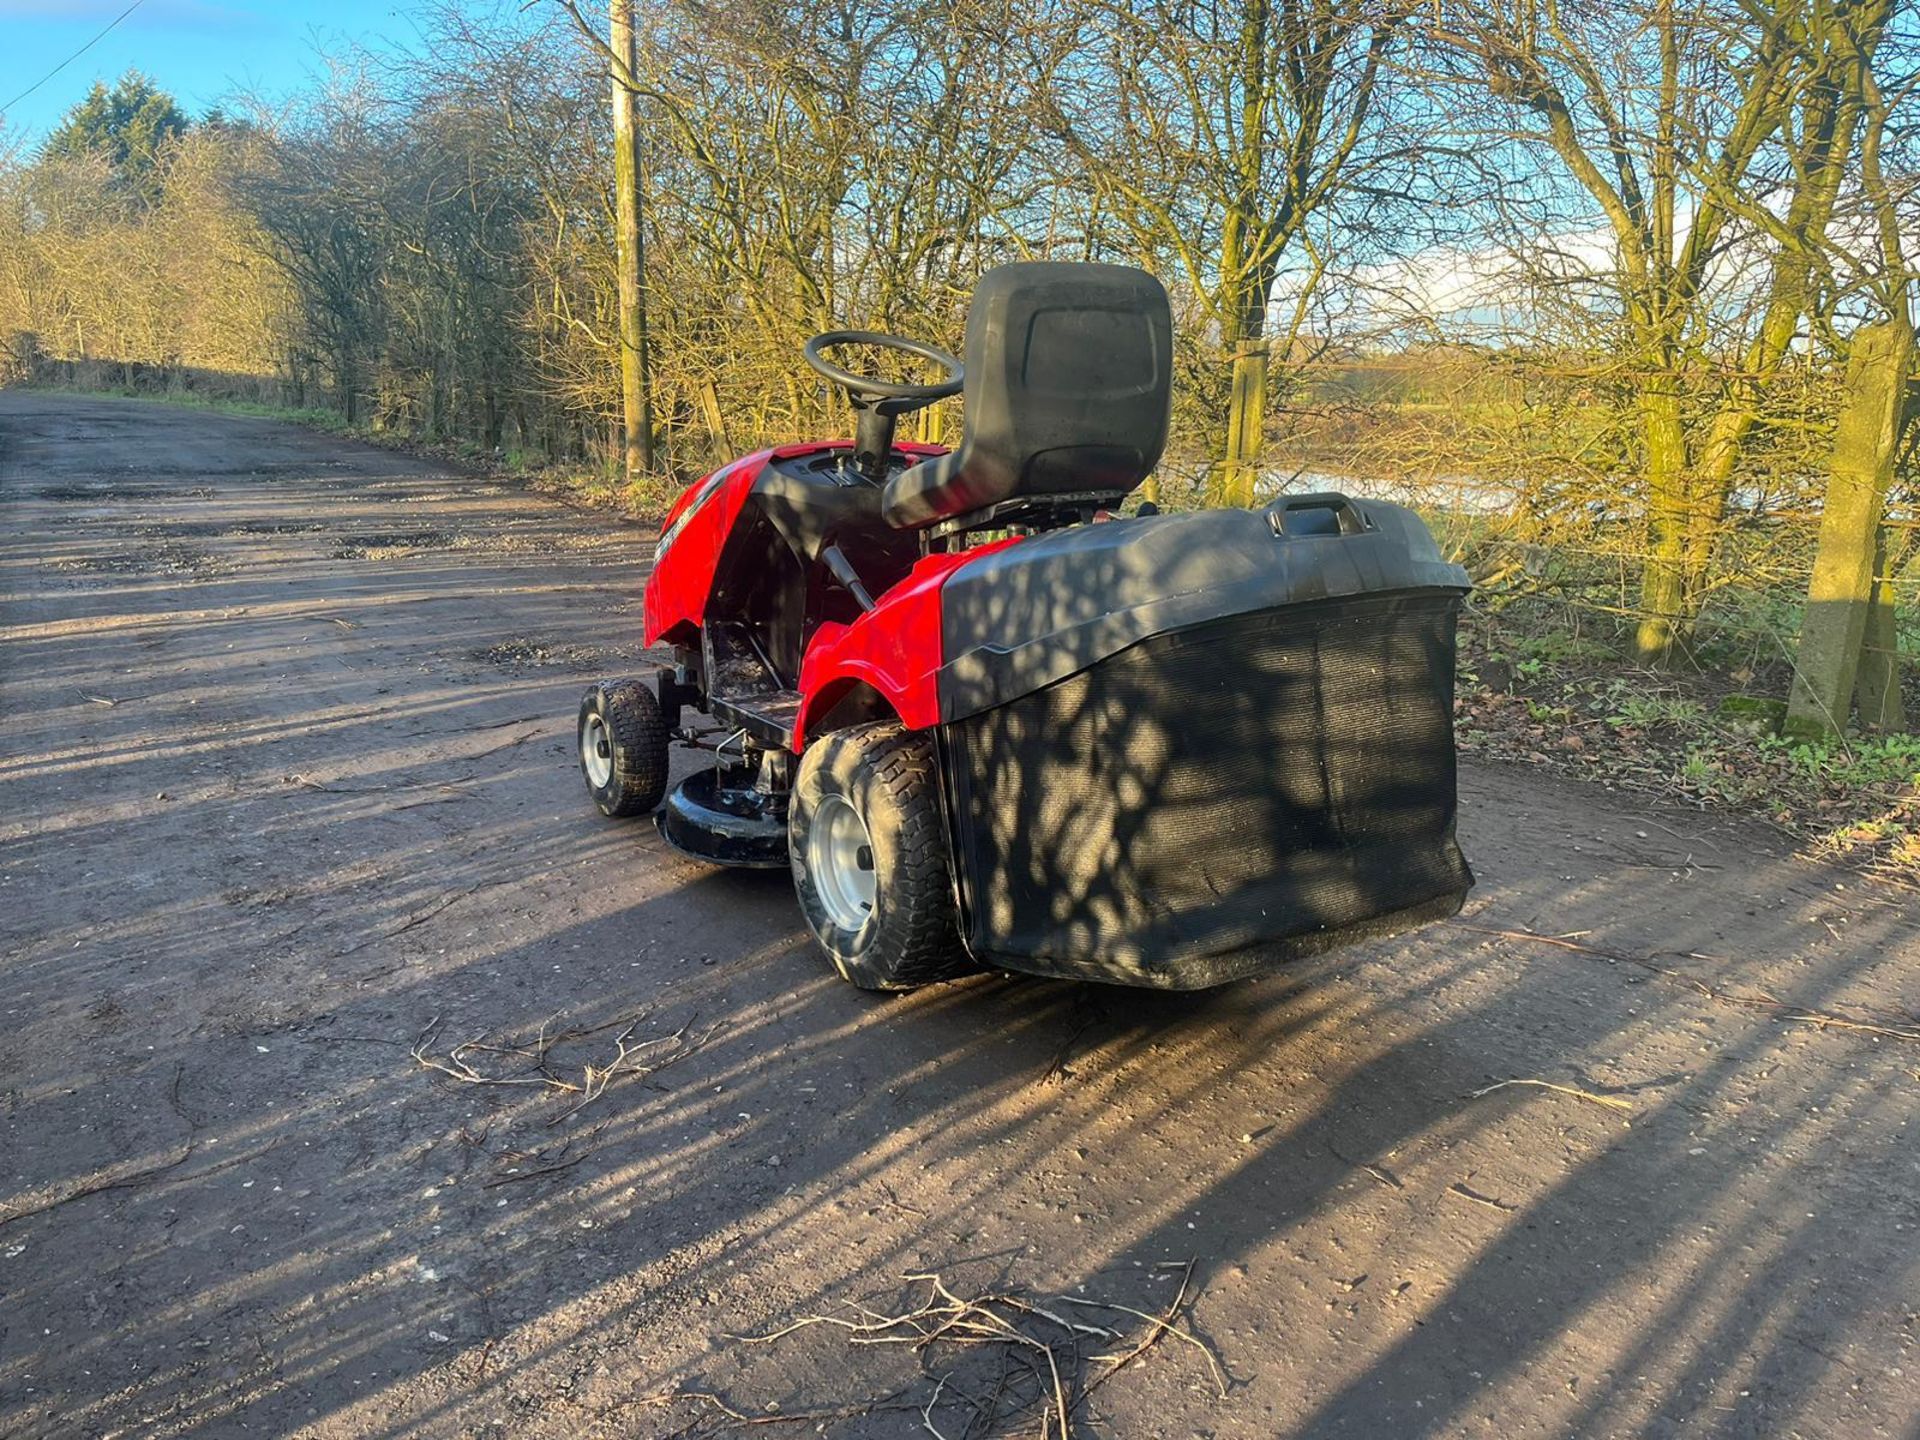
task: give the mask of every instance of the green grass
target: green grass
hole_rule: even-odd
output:
[[[1460,670],[1462,747],[1499,758],[1549,764],[1610,785],[1707,802],[1767,819],[1807,841],[1809,853],[1859,862],[1911,882],[1920,880],[1920,735],[1862,733],[1808,740],[1775,734],[1792,672],[1779,644],[1727,645],[1729,664],[1690,666],[1667,672],[1642,670],[1623,659],[1626,636],[1599,622],[1580,635],[1553,627],[1550,609],[1522,605],[1497,613],[1478,612],[1463,632]],[[1751,598],[1786,609],[1788,596]],[[1914,714],[1916,691],[1909,674],[1907,703]]]
[[[1763,750],[1779,753],[1797,774],[1836,788],[1867,787],[1894,787],[1920,784],[1920,735],[1895,734],[1822,739],[1813,741],[1766,738],[1760,742]]]

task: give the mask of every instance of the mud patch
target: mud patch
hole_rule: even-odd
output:
[[[68,557],[51,561],[51,569],[62,573],[78,575],[127,576],[163,575],[208,578],[227,571],[226,563],[200,549],[174,541],[114,553]]]
[[[66,485],[44,486],[26,492],[26,498],[60,502],[140,502],[211,498],[213,491],[205,486],[186,489],[141,485],[119,485],[105,483],[97,485]]]
[[[344,537],[330,553],[330,558],[376,561],[403,557],[424,551],[446,549],[454,546],[456,538],[452,533],[437,531],[375,533]]]
[[[612,665],[632,663],[644,653],[642,648],[605,647],[592,645],[550,644],[517,637],[471,653],[468,658],[503,668],[557,668],[583,670],[604,669]]]
[[[153,522],[130,527],[129,533],[144,538],[166,539],[175,538],[232,538],[321,532],[325,527],[319,523],[214,522]]]
[[[452,548],[470,552],[506,556],[529,556],[550,557],[563,555],[603,557],[610,562],[651,559],[652,542],[637,547],[630,538],[615,534],[582,536],[546,531],[531,533],[510,531],[504,533],[462,534],[455,537]]]

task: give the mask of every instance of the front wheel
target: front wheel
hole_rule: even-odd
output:
[[[789,854],[799,903],[813,933],[842,977],[865,990],[902,990],[957,977],[976,968],[966,954],[957,928],[932,747],[927,737],[884,721],[833,732],[810,744],[800,760],[789,811]]]
[[[606,816],[619,818],[645,813],[658,805],[666,790],[670,738],[655,695],[639,680],[599,683],[588,690],[581,701],[577,730],[578,749],[584,782],[598,807]]]

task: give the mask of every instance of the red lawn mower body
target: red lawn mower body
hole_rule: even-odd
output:
[[[941,719],[935,677],[945,659],[941,644],[939,591],[954,569],[1017,540],[1011,537],[917,558],[905,576],[879,596],[873,609],[845,620],[821,619],[808,638],[795,687],[800,701],[789,743],[796,754],[804,747],[808,723],[828,713],[859,686],[874,691],[907,728],[924,729]],[[798,461],[803,466],[830,460],[836,470],[851,460],[852,441],[788,445],[745,456],[689,487],[669,511],[661,533],[666,537],[645,590],[645,642],[696,647],[730,535],[744,505],[769,466]],[[924,460],[949,453],[937,445],[897,444],[896,454]]]
[[[645,593],[645,640],[674,646],[676,663],[647,686],[600,687],[582,704],[582,766],[607,814],[655,808],[660,831],[681,850],[716,863],[791,867],[808,922],[844,976],[874,988],[900,988],[984,966],[1164,988],[1197,988],[1257,973],[1288,958],[1453,914],[1473,880],[1454,838],[1453,649],[1465,573],[1442,559],[1422,521],[1400,506],[1330,494],[1284,497],[1261,509],[1115,518],[1120,502],[1158,461],[1170,408],[1171,320],[1164,291],[1149,276],[1119,266],[1023,264],[984,276],[968,323],[964,439],[954,451],[892,442],[893,416],[926,402],[923,391],[839,372],[815,351],[855,331],[816,339],[808,360],[850,389],[861,423],[856,440],[778,447],[738,459],[690,486],[667,514]],[[713,749],[716,763],[664,794],[666,737]],[[716,722],[704,735],[682,724],[691,709]]]

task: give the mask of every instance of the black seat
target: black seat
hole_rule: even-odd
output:
[[[1172,328],[1168,297],[1158,281],[1143,271],[1118,265],[1032,262],[1001,266],[982,276],[971,303],[965,344],[964,435],[957,450],[900,472],[885,485],[882,514],[894,528],[919,528],[1023,499],[1044,507],[1050,498],[1074,497],[1076,505],[1117,501],[1148,475],[1161,456],[1168,430],[1171,394]]]

